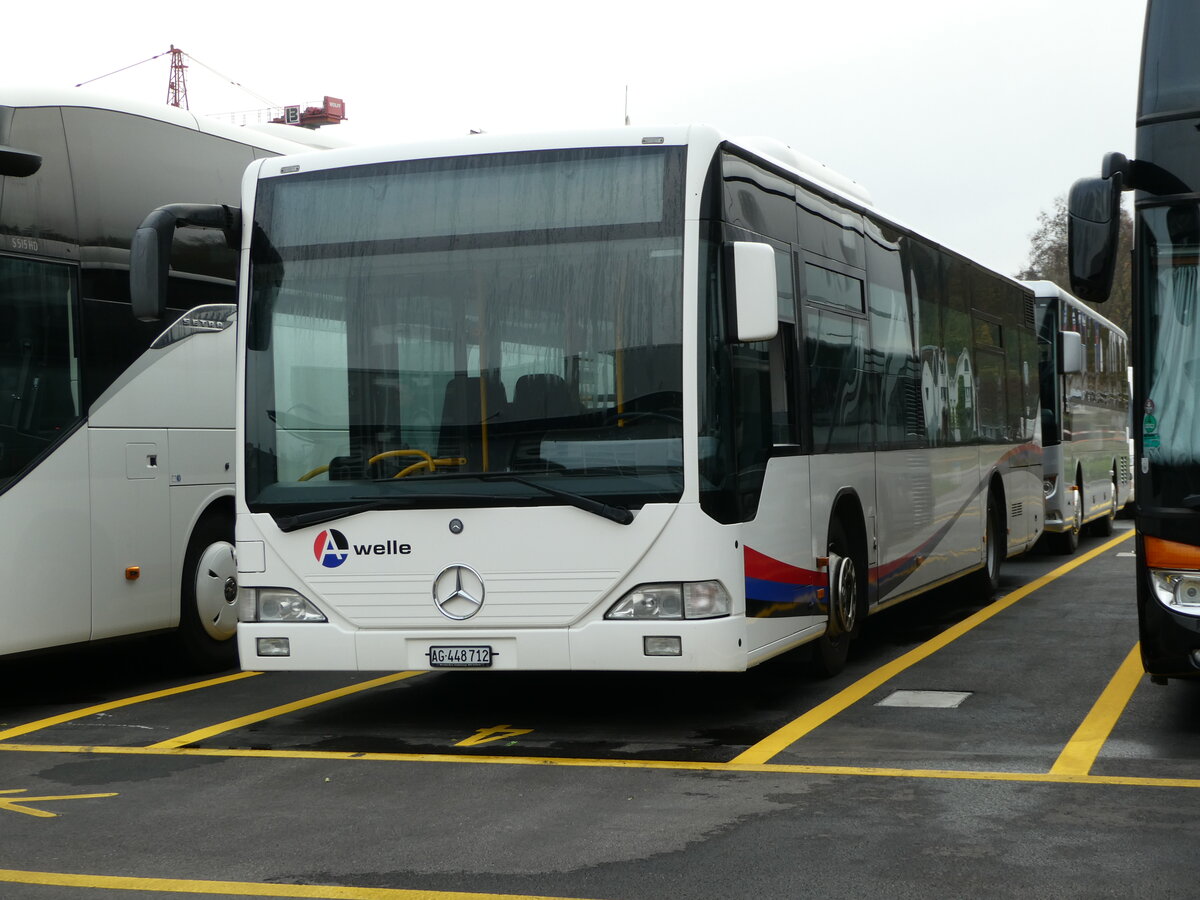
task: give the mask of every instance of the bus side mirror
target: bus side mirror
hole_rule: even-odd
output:
[[[1120,197],[1122,189],[1122,175],[1115,171],[1109,178],[1082,178],[1072,185],[1068,198],[1068,258],[1071,289],[1080,299],[1095,303],[1107,301],[1111,291],[1115,269],[1120,223]]]
[[[725,244],[727,283],[727,294],[732,315],[731,332],[737,342],[754,342],[774,339],[778,331],[778,292],[775,263],[775,252],[771,246],[757,242],[736,241]]]
[[[38,154],[6,146],[0,146],[0,176],[27,177],[38,172],[42,163],[42,157]]]
[[[236,250],[239,245],[239,211],[226,206],[213,204],[172,204],[154,209],[133,234],[130,247],[130,293],[134,316],[141,321],[159,321],[166,311],[170,255],[174,232],[177,227],[190,226],[218,228],[223,231],[228,246]]]
[[[1082,337],[1080,333],[1072,331],[1059,332],[1059,366],[1060,374],[1077,374],[1083,371],[1083,354]]]

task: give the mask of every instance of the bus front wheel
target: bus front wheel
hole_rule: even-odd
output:
[[[213,671],[234,667],[238,661],[236,640],[237,610],[237,573],[231,524],[215,517],[202,520],[189,541],[182,574],[180,620],[177,640],[187,661],[199,670]]]
[[[820,677],[831,677],[841,672],[845,666],[851,642],[860,633],[865,612],[865,593],[866,583],[863,575],[861,557],[856,553],[840,520],[835,520],[830,527],[828,545],[828,563],[829,583],[827,599],[828,620],[825,633],[812,644],[812,670]]]

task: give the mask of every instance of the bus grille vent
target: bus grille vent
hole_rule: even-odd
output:
[[[1032,328],[1036,328],[1035,303],[1035,298],[1031,295],[1027,295],[1024,299],[1024,303],[1023,316],[1025,325]]]
[[[1010,505],[1010,517],[1015,518],[1020,517],[1023,513],[1023,502],[1017,502]]]
[[[932,523],[934,519],[935,503],[933,477],[927,462],[918,458],[910,462],[908,476],[908,491],[912,522],[915,527],[923,527]]]

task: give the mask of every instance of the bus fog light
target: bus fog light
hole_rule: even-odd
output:
[[[242,621],[275,622],[327,622],[326,617],[305,597],[293,590],[277,588],[258,588],[256,605],[257,611],[256,618]]]
[[[717,581],[704,581],[706,582],[685,583],[683,587],[684,599],[684,617],[690,619],[715,618],[729,615],[731,610],[731,598],[722,584]]]
[[[1200,573],[1151,569],[1150,574],[1151,582],[1158,600],[1165,605],[1190,615],[1200,616]]]
[[[258,657],[290,657],[290,641],[287,637],[273,638],[263,638],[261,637],[256,639],[256,648]]]
[[[631,619],[635,620],[658,619],[679,619],[683,618],[682,587],[681,583],[655,583],[640,585],[629,592],[610,608],[606,615],[608,619]]]
[[[650,657],[662,657],[666,656],[677,657],[682,655],[682,644],[681,637],[675,636],[644,636],[644,655]]]

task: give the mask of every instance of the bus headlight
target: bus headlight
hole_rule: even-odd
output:
[[[1047,500],[1055,495],[1057,488],[1057,474],[1045,475],[1043,482],[1043,488],[1044,496]]]
[[[654,583],[639,585],[627,593],[610,608],[604,618],[624,620],[703,619],[730,615],[731,598],[722,584],[716,580],[690,583]]]
[[[293,590],[278,588],[253,588],[239,587],[238,601],[239,611],[239,621],[244,622],[327,622],[326,616],[304,596]]]
[[[1152,585],[1159,601],[1177,611],[1191,615],[1200,616],[1200,572],[1191,572],[1151,569],[1149,571]]]

